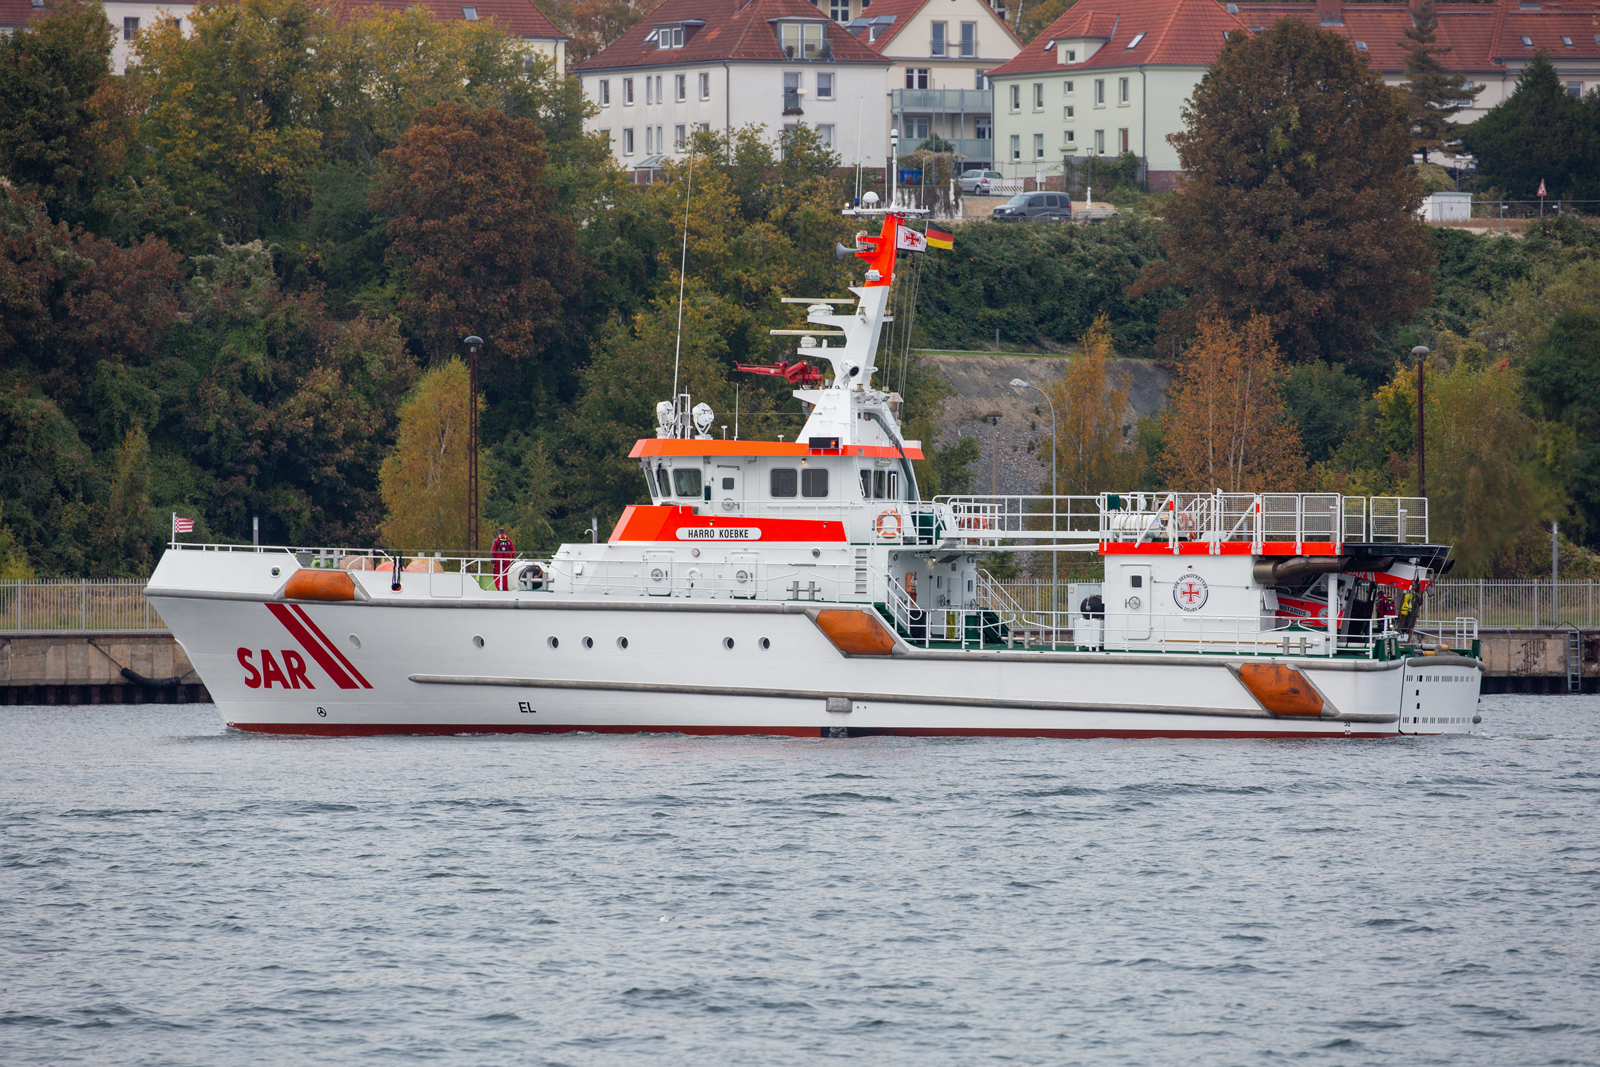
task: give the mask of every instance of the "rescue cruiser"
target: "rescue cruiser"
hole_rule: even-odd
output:
[[[810,418],[795,442],[713,439],[714,412],[682,395],[659,403],[656,433],[633,447],[652,502],[626,508],[605,542],[566,544],[549,560],[390,556],[378,550],[269,548],[173,543],[145,589],[208,687],[227,725],[265,733],[340,735],[598,731],[767,734],[836,737],[882,734],[1083,737],[1368,737],[1467,733],[1478,720],[1479,652],[1474,619],[1428,623],[1419,616],[1432,582],[1449,568],[1448,546],[1430,543],[1426,499],[1305,494],[1105,492],[1095,496],[919,496],[913,464],[923,450],[900,433],[898,396],[875,384],[875,363],[899,247],[917,247],[920,236],[872,200],[852,213],[882,218],[878,233],[858,233],[854,254],[865,261],[865,279],[849,299],[802,300],[811,329],[799,332],[802,361],[768,369],[792,380]],[[979,564],[985,553],[1099,553],[1105,579],[1044,610],[1018,603]]]

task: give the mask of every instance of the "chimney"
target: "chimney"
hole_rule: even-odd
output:
[[[1316,0],[1316,9],[1321,26],[1343,26],[1342,7],[1342,0]]]

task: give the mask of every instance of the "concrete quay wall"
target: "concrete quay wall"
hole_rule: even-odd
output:
[[[1567,668],[1568,628],[1496,628],[1480,630],[1480,647],[1485,669],[1482,685],[1483,693],[1568,693]],[[1579,630],[1582,693],[1600,693],[1600,629]]]
[[[0,704],[204,703],[212,700],[182,648],[170,633],[142,631],[110,631],[10,634],[0,636]]]

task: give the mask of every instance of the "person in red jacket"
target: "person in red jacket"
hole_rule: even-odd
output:
[[[495,578],[494,584],[496,589],[503,591],[508,590],[508,581],[507,574],[510,563],[515,557],[516,549],[504,526],[500,526],[492,544],[491,553]]]

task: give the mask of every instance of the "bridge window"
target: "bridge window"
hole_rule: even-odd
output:
[[[770,473],[770,495],[774,498],[791,498],[797,496],[797,471],[792,468],[773,468]]]
[[[863,496],[866,500],[883,499],[898,499],[898,471],[878,469],[880,470],[864,470],[860,472]]]
[[[671,486],[669,476],[669,470],[665,464],[657,466],[657,481],[659,489],[659,495],[664,497],[672,495]]]
[[[828,489],[829,471],[824,468],[808,468],[802,471],[801,481],[802,495],[809,498],[828,497]]]
[[[677,495],[681,497],[700,497],[702,490],[701,470],[697,467],[674,469],[673,474]]]

